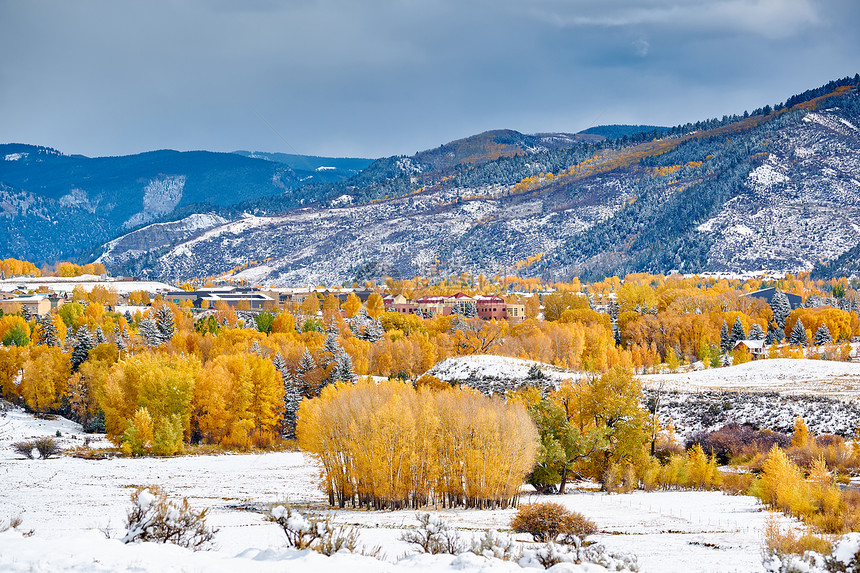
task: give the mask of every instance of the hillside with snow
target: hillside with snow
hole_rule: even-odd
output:
[[[751,361],[735,366],[679,373],[653,374],[641,376],[646,385],[653,388],[659,386],[667,390],[690,392],[713,390],[745,392],[772,392],[789,395],[810,395],[852,400],[860,396],[860,363],[802,359],[777,359]]]
[[[662,138],[622,142],[527,136],[510,131],[489,132],[408,157],[383,158],[349,180],[321,190],[327,198],[298,207],[278,195],[244,203],[241,214],[222,215],[227,221],[193,237],[177,235],[168,246],[157,240],[144,258],[146,242],[126,247],[111,245],[105,261],[120,267],[131,264],[135,274],[172,279],[223,274],[252,260],[260,263],[236,276],[263,284],[333,284],[370,279],[457,274],[464,271],[488,275],[512,273],[556,279],[579,276],[590,280],[633,272],[797,272],[836,261],[860,245],[860,97],[853,79],[821,96],[815,89],[793,106],[764,115],[707,120],[661,132]],[[540,254],[540,261],[525,266],[517,263]]]

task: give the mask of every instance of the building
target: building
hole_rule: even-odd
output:
[[[749,352],[753,360],[764,357],[766,353],[765,348],[766,348],[764,340],[753,340],[748,339],[737,341],[732,350],[736,350],[744,346]]]
[[[13,313],[26,308],[31,314],[42,316],[48,314],[52,308],[52,299],[46,294],[34,294],[36,295],[20,296],[0,300],[0,308],[6,313]]]
[[[221,301],[236,309],[245,302],[250,310],[277,310],[279,297],[276,293],[243,289],[230,288],[228,289],[216,289],[204,291],[175,291],[166,293],[162,295],[163,300],[179,304],[189,301],[195,308],[201,308],[204,300],[212,308]]]
[[[773,287],[768,288],[744,294],[743,296],[755,298],[763,300],[769,304],[770,304],[773,297],[777,289]],[[801,307],[803,302],[801,297],[798,295],[786,292],[792,310],[796,309]]]
[[[484,320],[501,320],[506,318],[506,303],[501,297],[494,295],[482,295],[475,298],[476,305],[477,309],[478,317]]]

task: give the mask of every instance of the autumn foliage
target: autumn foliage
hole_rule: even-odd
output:
[[[394,381],[375,383],[367,381],[352,385],[329,386],[316,398],[302,402],[297,429],[299,445],[319,459],[323,467],[323,488],[332,504],[388,508],[420,507],[429,504],[440,504],[444,507],[506,507],[514,503],[524,476],[531,470],[537,450],[537,432],[526,411],[521,405],[487,397],[471,389],[417,390],[410,385]]]

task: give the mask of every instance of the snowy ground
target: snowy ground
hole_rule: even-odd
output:
[[[35,530],[31,538],[14,531],[0,534],[0,570],[21,571],[171,571],[289,570],[302,572],[331,570],[370,571],[519,571],[519,566],[472,555],[400,558],[413,552],[399,538],[403,530],[416,524],[413,511],[338,511],[334,520],[360,527],[361,544],[383,547],[385,562],[354,555],[338,555],[332,558],[284,549],[283,533],[255,508],[288,499],[297,507],[326,511],[325,500],[316,487],[318,471],[313,461],[302,453],[293,452],[251,455],[191,456],[161,459],[112,459],[93,461],[63,456],[46,460],[26,460],[14,454],[8,445],[24,438],[61,433],[64,446],[80,442],[79,427],[65,420],[36,420],[17,410],[0,417],[0,521],[19,514],[24,522],[18,530]],[[710,492],[662,492],[613,495],[577,490],[567,495],[549,497],[591,517],[601,530],[594,538],[613,551],[637,554],[642,572],[701,572],[761,571],[760,552],[763,525],[769,515],[754,498]],[[172,496],[186,496],[194,508],[210,507],[210,523],[218,527],[216,550],[201,553],[150,544],[125,546],[115,539],[124,533],[124,519],[133,487],[158,484]],[[514,510],[482,511],[455,510],[437,512],[466,535],[489,528],[506,529]],[[528,494],[524,502],[549,499]],[[587,570],[562,567],[559,571]]]
[[[803,359],[767,359],[754,361],[735,366],[674,374],[662,374],[646,375],[641,377],[647,386],[654,388],[662,384],[664,389],[694,392],[704,390],[723,390],[749,392],[769,391],[795,395],[805,394],[845,399],[856,399],[860,394],[860,363],[856,363]]]

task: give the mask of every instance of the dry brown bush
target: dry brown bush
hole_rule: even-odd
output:
[[[511,523],[511,527],[517,532],[530,534],[536,542],[558,541],[575,543],[573,536],[580,540],[596,532],[597,528],[596,524],[577,512],[572,511],[557,503],[550,502],[526,505],[519,508]]]

